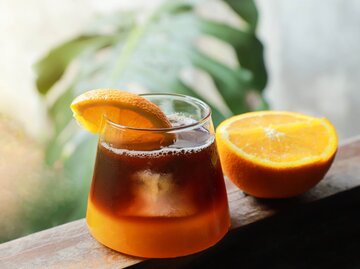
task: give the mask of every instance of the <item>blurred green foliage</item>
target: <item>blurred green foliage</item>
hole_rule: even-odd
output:
[[[133,83],[149,92],[172,92],[190,95],[202,99],[211,105],[215,124],[232,114],[237,114],[256,109],[266,109],[267,105],[262,96],[267,77],[263,59],[263,47],[257,38],[255,33],[258,15],[253,0],[224,0],[223,2],[237,15],[242,24],[238,29],[227,24],[205,18],[198,11],[206,1],[173,0],[165,2],[145,18],[139,18],[140,12],[122,12],[102,19],[87,32],[64,43],[53,49],[36,64],[38,92],[46,97],[49,115],[54,127],[53,134],[46,149],[46,161],[49,166],[61,163],[65,176],[70,179],[76,192],[76,201],[62,210],[67,210],[67,219],[62,221],[76,219],[84,216],[96,149],[96,137],[81,130],[74,121],[69,106],[74,98],[85,91],[96,88],[113,88],[126,89]],[[212,37],[232,47],[234,54],[239,65],[235,67],[229,66],[223,62],[208,55],[195,43],[200,36]],[[188,68],[200,70],[208,75],[214,83],[218,95],[227,109],[222,109],[216,105],[206,92],[201,92],[181,78],[182,71]]]

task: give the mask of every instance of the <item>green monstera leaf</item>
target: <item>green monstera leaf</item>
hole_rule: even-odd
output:
[[[69,105],[75,97],[85,91],[96,88],[114,88],[136,90],[144,92],[172,92],[185,94],[201,98],[212,107],[215,125],[228,116],[252,110],[268,108],[261,94],[265,86],[267,77],[263,59],[263,48],[255,33],[257,21],[257,10],[252,0],[229,0],[219,1],[240,23],[236,26],[210,18],[200,11],[207,6],[207,1],[196,1],[177,0],[165,2],[149,14],[143,12],[119,13],[105,19],[89,33],[75,38],[50,51],[36,66],[38,91],[47,97],[49,114],[54,126],[54,132],[47,148],[46,159],[48,164],[61,163],[67,176],[73,180],[80,192],[78,209],[74,214],[74,219],[84,215],[86,203],[86,197],[91,177],[97,138],[81,130],[73,120]],[[236,64],[228,64],[221,59],[222,51],[218,46],[212,49],[217,56],[211,54],[209,48],[212,42],[220,44],[232,53],[231,60]],[[196,81],[198,76],[202,77],[207,83]]]

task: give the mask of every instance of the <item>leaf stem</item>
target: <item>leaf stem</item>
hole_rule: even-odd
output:
[[[139,39],[144,32],[146,27],[144,26],[147,24],[143,24],[134,28],[130,33],[126,43],[124,46],[123,50],[122,50],[118,61],[113,70],[111,77],[111,82],[115,85],[121,73],[124,69],[132,53],[135,49]]]

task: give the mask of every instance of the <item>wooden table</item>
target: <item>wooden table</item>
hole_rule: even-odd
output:
[[[214,247],[200,253],[176,259],[155,259],[145,260],[117,253],[97,243],[89,234],[83,219],[23,237],[0,245],[0,268],[88,268],[146,268],[264,268],[360,268],[360,221],[360,171],[360,136],[341,145],[333,165],[324,180],[309,192],[296,198],[276,200],[257,199],[246,195],[227,182],[229,200],[232,219],[232,228],[226,237]]]

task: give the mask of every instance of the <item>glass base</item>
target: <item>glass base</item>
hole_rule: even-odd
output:
[[[164,258],[177,257],[192,254],[208,248],[212,246],[222,239],[229,229],[230,223],[229,210],[226,201],[220,204],[215,208],[211,208],[192,216],[182,217],[120,217],[116,218],[105,213],[100,210],[93,204],[89,200],[86,219],[88,227],[94,238],[104,245],[117,251],[134,256],[149,258]]]

